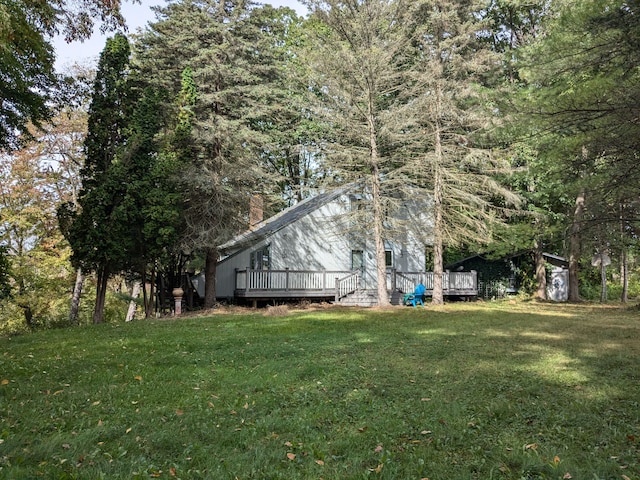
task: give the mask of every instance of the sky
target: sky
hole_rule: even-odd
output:
[[[90,39],[83,42],[73,42],[68,44],[60,37],[54,38],[54,47],[56,51],[56,60],[55,65],[57,71],[63,71],[65,67],[77,63],[85,64],[90,63],[96,64],[100,53],[104,47],[107,38],[114,33],[103,35],[99,33],[99,25],[96,32]],[[141,4],[133,4],[128,1],[122,5],[123,15],[127,23],[129,32],[133,33],[145,27],[147,23],[156,20],[150,6],[165,5],[165,0],[141,0]],[[306,15],[307,9],[296,0],[258,0],[262,3],[269,3],[275,7],[286,6],[295,9],[300,16]]]

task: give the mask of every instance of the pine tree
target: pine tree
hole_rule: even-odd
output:
[[[353,236],[359,243],[370,238],[375,248],[375,256],[378,305],[389,305],[386,275],[385,240],[391,240],[397,224],[392,224],[402,199],[398,189],[404,179],[392,176],[398,169],[398,151],[401,147],[397,140],[402,125],[397,116],[403,105],[396,102],[405,85],[404,56],[409,44],[406,28],[411,2],[401,1],[389,2],[381,0],[360,1],[356,0],[332,1],[306,1],[314,16],[309,28],[315,33],[315,41],[309,46],[312,75],[313,94],[317,100],[315,110],[318,116],[331,126],[330,137],[323,142],[323,154],[326,160],[325,171],[330,172],[333,182],[358,184],[365,194],[362,200],[369,208],[360,208],[353,212],[356,229],[361,231]],[[353,249],[362,249],[362,244],[354,243]]]
[[[412,132],[413,164],[416,180],[431,191],[433,200],[433,239],[434,281],[432,303],[443,304],[443,246],[455,247],[468,242],[482,244],[490,241],[495,227],[501,223],[509,208],[519,203],[519,198],[500,183],[498,175],[509,171],[509,164],[500,157],[495,155],[484,134],[492,125],[492,114],[485,87],[493,83],[499,63],[495,54],[482,40],[489,27],[480,14],[484,3],[471,1],[424,0],[414,5],[415,32],[413,37],[414,65],[411,73],[412,87],[408,92],[415,100],[410,106],[415,109],[417,122]],[[415,147],[421,148],[424,152],[420,155]]]
[[[371,221],[360,222],[372,225],[376,248],[379,304],[388,303],[384,264],[384,239],[402,226],[388,220],[402,203],[417,197],[428,203],[433,216],[431,222],[417,221],[411,225],[425,242],[433,240],[434,266],[433,303],[443,302],[443,246],[472,241],[487,242],[505,204],[518,200],[492,176],[503,168],[478,133],[491,124],[481,88],[491,80],[498,62],[482,38],[486,28],[479,16],[481,5],[477,2],[431,1],[410,2],[373,0],[353,1],[308,2],[325,26],[316,28],[322,40],[315,46],[318,51],[314,66],[319,73],[315,88],[324,101],[321,111],[329,113],[336,138],[327,148],[332,170],[341,179],[365,178],[372,198]]]
[[[276,124],[282,103],[278,84],[281,74],[277,60],[281,54],[278,41],[288,17],[270,7],[258,8],[249,1],[218,2],[212,1],[198,3],[188,0],[157,9],[158,21],[150,25],[150,31],[141,37],[136,56],[142,75],[168,92],[167,98],[175,99],[180,89],[180,77],[186,68],[190,69],[196,92],[189,132],[193,147],[191,161],[181,164],[182,183],[187,207],[184,213],[186,228],[183,237],[184,249],[191,251],[203,251],[206,260],[205,275],[206,279],[205,306],[211,307],[215,300],[215,265],[218,259],[216,246],[248,225],[247,214],[250,196],[255,193],[270,192],[276,182],[261,162],[261,152],[272,140],[268,126]],[[167,104],[162,112],[169,117],[177,118],[176,104]]]
[[[638,74],[640,15],[637,3],[612,0],[591,0],[583,2],[557,2],[548,22],[546,34],[530,47],[521,72],[529,87],[518,119],[536,134],[536,145],[542,155],[546,169],[557,172],[566,192],[576,199],[576,205],[568,204],[566,214],[570,219],[570,300],[578,301],[578,265],[582,255],[590,258],[589,252],[580,252],[581,245],[601,249],[603,243],[619,244],[617,237],[620,227],[620,205],[629,206],[636,202],[640,180],[637,167],[640,132],[637,117],[640,79]],[[625,220],[631,240],[637,219],[633,214],[634,208],[623,207],[632,214]],[[601,237],[600,231],[612,231],[612,240],[599,239],[600,246],[594,246],[591,240]]]

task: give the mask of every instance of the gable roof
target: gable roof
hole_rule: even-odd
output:
[[[315,196],[306,199],[257,224],[251,228],[218,247],[220,253],[229,254],[236,250],[252,245],[256,243],[309,214],[313,211],[330,202],[342,195],[347,191],[347,187],[341,187],[328,192],[323,192]]]

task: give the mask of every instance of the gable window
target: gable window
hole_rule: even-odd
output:
[[[385,264],[386,268],[390,269],[393,268],[393,251],[386,248],[385,253]]]
[[[388,271],[394,267],[394,257],[392,243],[388,241],[384,240],[385,258],[385,266]]]
[[[270,253],[270,245],[266,245],[250,253],[250,269],[255,270],[271,270]]]

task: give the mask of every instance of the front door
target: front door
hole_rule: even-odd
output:
[[[360,270],[360,285],[362,286],[364,281],[365,271],[365,261],[364,254],[363,250],[351,250],[351,270],[353,271]]]

